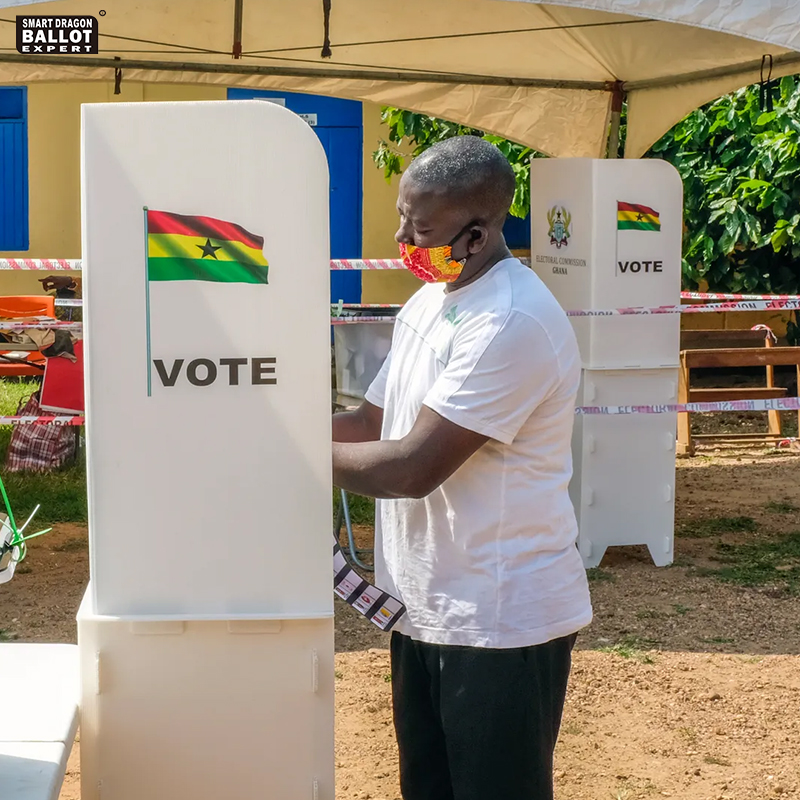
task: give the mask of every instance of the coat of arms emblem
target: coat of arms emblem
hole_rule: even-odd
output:
[[[550,243],[555,245],[559,250],[561,246],[567,246],[571,233],[570,227],[571,223],[571,215],[565,207],[554,206],[547,212],[547,216],[549,224],[548,234],[550,238]]]

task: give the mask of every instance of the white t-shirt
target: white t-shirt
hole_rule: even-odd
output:
[[[576,547],[577,525],[567,488],[572,474],[571,435],[581,366],[577,343],[567,316],[538,277],[516,259],[505,259],[469,286],[446,293],[443,284],[429,284],[419,290],[398,314],[390,354],[365,397],[383,410],[382,439],[401,439],[411,430],[423,404],[457,425],[490,436],[489,440],[435,491],[425,498],[377,501],[375,558],[377,586],[403,600],[408,610],[395,629],[415,639],[438,644],[509,648],[537,645],[575,632],[590,623],[592,614],[586,575]]]

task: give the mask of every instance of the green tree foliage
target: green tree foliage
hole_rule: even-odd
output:
[[[511,163],[517,178],[515,197],[511,209],[511,215],[523,218],[528,214],[530,207],[530,160],[543,155],[527,147],[494,135],[485,133],[469,127],[392,107],[385,107],[382,112],[382,120],[389,128],[389,141],[382,140],[373,155],[376,165],[383,169],[387,180],[402,172],[406,160],[398,148],[402,145],[409,150],[412,159],[437,142],[459,135],[477,135],[496,145]]]
[[[782,78],[772,111],[761,111],[758,87],[749,87],[721,98],[689,115],[651,148],[650,156],[663,158],[676,166],[683,180],[685,197],[684,280],[692,287],[704,279],[713,290],[752,293],[797,293],[800,288],[800,137],[800,94],[795,77]]]
[[[712,291],[800,294],[800,88],[795,77],[786,77],[773,89],[774,107],[770,112],[761,109],[758,86],[752,86],[723,97],[693,112],[655,144],[646,157],[662,158],[673,164],[682,176],[685,191],[684,286],[694,288],[704,280]],[[497,145],[510,161],[517,175],[517,190],[511,213],[522,218],[529,212],[529,159],[542,156],[532,149],[474,129],[387,106],[382,114],[389,131],[388,141],[382,141],[373,157],[388,179],[402,171],[405,159],[399,148],[403,145],[414,157],[438,141],[456,135],[479,135]],[[798,327],[792,324],[789,337],[798,339]]]

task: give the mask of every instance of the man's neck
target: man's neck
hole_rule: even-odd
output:
[[[500,242],[497,247],[486,259],[482,264],[476,264],[474,268],[468,273],[463,272],[456,281],[446,285],[445,291],[448,292],[460,289],[478,280],[491,270],[495,265],[501,261],[513,256],[504,242]]]

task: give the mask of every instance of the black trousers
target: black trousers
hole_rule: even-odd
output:
[[[553,800],[553,754],[560,725],[571,662],[571,654],[577,634],[532,647],[512,649],[493,649],[425,644],[393,632],[391,643],[392,685],[395,728],[399,747],[401,792],[404,800]]]

